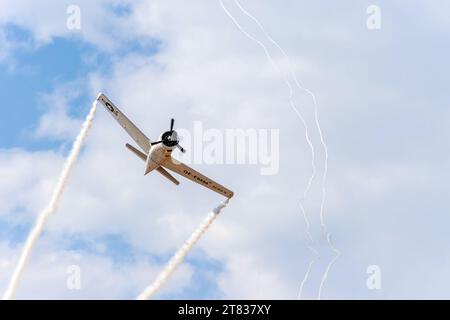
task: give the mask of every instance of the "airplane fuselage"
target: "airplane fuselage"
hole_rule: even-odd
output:
[[[166,159],[171,158],[172,151],[175,149],[175,146],[170,146],[164,143],[163,143],[152,146],[149,152],[146,163],[146,168],[145,175],[158,168]],[[160,136],[160,140],[162,140],[164,134]]]

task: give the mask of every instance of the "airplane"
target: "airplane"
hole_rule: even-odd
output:
[[[149,138],[120,111],[118,107],[111,102],[102,92],[97,97],[97,99],[125,130],[143,151],[127,143],[126,147],[137,156],[146,162],[145,172],[144,176],[155,170],[176,185],[179,185],[179,181],[169,173],[166,169],[170,170],[219,194],[229,199],[233,197],[234,193],[225,187],[179,161],[172,157],[172,152],[176,147],[183,153],[186,151],[180,146],[178,135],[174,128],[174,119],[171,119],[170,130],[162,133],[157,141],[151,142]]]

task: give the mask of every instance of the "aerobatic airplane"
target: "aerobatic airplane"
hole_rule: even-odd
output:
[[[233,192],[177,160],[172,157],[172,151],[176,148],[180,149],[184,154],[185,150],[180,146],[178,135],[174,128],[174,119],[171,119],[170,130],[163,133],[157,141],[151,142],[148,137],[144,134],[104,95],[102,93],[98,95],[97,100],[102,103],[107,110],[118,122],[138,145],[144,151],[142,152],[128,143],[126,147],[146,163],[145,175],[155,170],[178,186],[179,181],[164,169],[168,169],[218,193],[228,198],[233,197]]]

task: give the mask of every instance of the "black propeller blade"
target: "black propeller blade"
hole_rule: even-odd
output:
[[[182,153],[185,153],[187,151],[185,149],[178,144],[177,143],[176,147],[179,148]]]
[[[174,146],[178,148],[182,153],[185,153],[186,151],[184,148],[179,145],[179,142],[178,137],[175,131],[174,130],[174,125],[175,121],[172,117],[170,127],[170,131],[163,134],[163,140],[154,142],[151,143],[151,146],[166,142],[169,146]]]

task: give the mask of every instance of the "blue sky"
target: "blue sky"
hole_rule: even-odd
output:
[[[319,116],[329,153],[325,217],[334,245],[343,253],[330,272],[322,294],[324,298],[352,299],[405,298],[448,298],[450,257],[446,252],[448,238],[448,151],[449,93],[447,89],[449,43],[448,3],[441,1],[426,4],[418,1],[380,1],[381,30],[366,29],[367,8],[372,2],[287,1],[282,7],[276,1],[242,0],[242,5],[258,19],[289,56],[290,63],[249,17],[239,10],[234,0],[223,0],[224,5],[250,35],[265,45],[273,60],[269,61],[260,45],[241,32],[223,10],[219,1],[201,1],[190,5],[182,1],[144,0],[135,2],[102,0],[94,4],[80,0],[81,30],[68,30],[66,25],[68,1],[46,0],[38,11],[33,3],[7,1],[0,15],[0,89],[3,115],[0,119],[0,199],[0,291],[4,289],[27,233],[39,211],[45,206],[67,152],[95,95],[102,90],[153,138],[166,128],[170,118],[175,117],[180,128],[192,129],[194,121],[201,121],[206,129],[278,129],[280,133],[280,172],[271,176],[262,176],[257,165],[199,165],[195,167],[233,189],[236,197],[157,298],[278,298],[295,299],[309,263],[313,260],[299,204],[311,173],[311,156],[303,125],[292,111],[285,77],[294,71],[303,86],[313,91],[319,103]],[[184,181],[177,189],[155,176],[142,177],[141,163],[123,148],[129,139],[101,108],[57,214],[53,216],[39,242],[19,292],[19,298],[105,298],[132,299],[150,283],[207,212],[222,199]],[[324,271],[334,255],[323,237],[319,215],[324,154],[314,119],[313,100],[294,85],[293,101],[303,113],[316,153],[317,174],[304,204],[310,221],[315,250],[322,256],[314,265],[304,289],[304,298],[315,299]],[[67,265],[80,264],[85,285],[75,293],[65,287]],[[383,288],[375,291],[366,288],[367,266],[381,266]]]
[[[111,59],[117,59],[132,52],[152,55],[158,48],[158,42],[150,40],[144,41],[137,40],[124,43],[113,53],[106,53],[74,36],[66,38],[60,37],[53,38],[50,43],[32,48],[26,48],[14,50],[13,63],[13,69],[6,64],[1,65],[2,71],[0,81],[3,91],[2,98],[6,105],[12,105],[7,117],[2,117],[1,127],[4,131],[1,136],[1,146],[8,148],[20,145],[30,149],[51,148],[57,146],[48,142],[31,138],[32,132],[36,127],[39,116],[45,111],[46,107],[41,95],[50,93],[58,84],[74,81],[82,78],[94,70],[107,72],[111,64]],[[9,41],[18,43],[33,41],[30,33],[19,26],[12,24],[4,25],[4,30]],[[72,100],[68,112],[69,116],[80,117],[88,110],[91,98],[83,91],[77,98]],[[127,7],[121,6],[114,12],[119,15],[126,14]]]
[[[54,145],[41,145],[42,141],[35,141],[30,134],[37,124],[36,120],[43,111],[45,107],[40,100],[40,94],[51,91],[55,84],[77,78],[89,71],[89,67],[82,60],[82,54],[90,51],[77,40],[56,39],[50,44],[34,50],[24,51],[19,50],[14,55],[18,65],[18,70],[8,71],[6,66],[2,66],[1,85],[4,90],[2,97],[5,101],[5,105],[12,105],[7,117],[2,117],[2,146],[9,148],[20,145],[33,149],[43,147],[54,147]],[[79,106],[87,101],[79,101]]]

